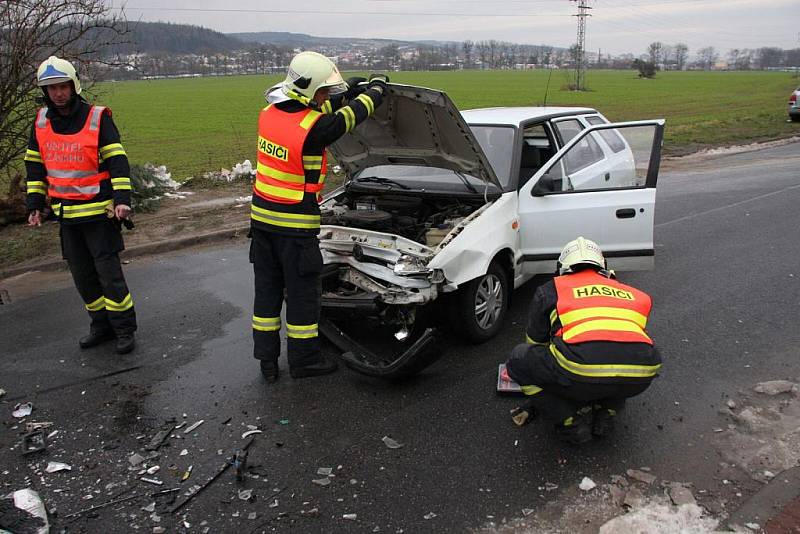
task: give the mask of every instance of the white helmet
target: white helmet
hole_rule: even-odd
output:
[[[316,91],[321,88],[329,88],[333,95],[347,90],[347,86],[335,64],[330,59],[323,55],[312,51],[305,51],[296,55],[291,62],[283,86],[285,90],[297,93],[310,100],[314,98]]]
[[[37,72],[37,85],[41,87],[71,81],[72,80],[76,95],[81,93],[81,87],[76,70],[72,64],[68,61],[51,55],[48,59],[41,63]]]
[[[581,236],[576,239],[566,244],[562,251],[558,260],[558,271],[560,275],[574,272],[573,267],[579,265],[589,265],[598,267],[600,269],[606,269],[606,264],[602,250],[595,242]]]

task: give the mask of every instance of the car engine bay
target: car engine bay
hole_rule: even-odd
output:
[[[471,200],[437,197],[421,198],[418,193],[413,196],[400,194],[380,195],[345,192],[332,202],[321,205],[321,224],[364,229],[395,234],[412,240],[430,247],[436,247],[448,233],[467,217],[484,204],[483,199]]]

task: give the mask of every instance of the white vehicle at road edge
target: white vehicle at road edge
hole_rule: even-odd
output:
[[[606,250],[611,268],[625,271],[653,267],[653,215],[664,120],[612,124],[591,108],[496,108],[459,112],[444,92],[392,83],[386,103],[376,110],[376,114],[330,148],[347,175],[345,185],[328,195],[321,206],[323,223],[319,237],[325,268],[323,279],[323,317],[330,319],[344,313],[368,315],[397,328],[396,338],[406,338],[419,311],[449,294],[459,332],[472,342],[485,341],[498,333],[508,308],[510,291],[538,274],[552,274],[561,246],[579,234],[596,241]],[[329,339],[343,333],[328,323],[323,332]],[[352,340],[338,345],[354,350]]]

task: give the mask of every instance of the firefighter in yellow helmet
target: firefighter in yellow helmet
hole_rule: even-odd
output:
[[[582,443],[609,433],[615,416],[624,404],[625,399],[645,391],[661,367],[661,360],[646,327],[651,308],[651,299],[646,293],[617,281],[607,267],[602,251],[596,243],[581,236],[565,246],[558,260],[558,276],[537,288],[532,303],[526,331],[526,343],[514,348],[506,366],[509,377],[520,385],[529,399],[525,406],[514,411],[511,418],[519,425],[524,424],[539,411],[546,411],[554,421],[559,434],[570,443]]]
[[[66,60],[52,55],[38,67],[36,82],[43,92],[46,106],[37,111],[24,160],[27,177],[27,191],[26,204],[29,211],[29,225],[38,227],[42,224],[45,199],[49,196],[53,213],[59,220],[62,254],[67,261],[77,289],[83,300],[91,321],[89,334],[79,340],[80,348],[88,348],[115,339],[117,353],[126,354],[135,347],[134,334],[137,327],[133,302],[122,271],[118,254],[124,247],[119,224],[131,214],[131,188],[129,163],[109,108],[89,104],[81,96],[81,84],[74,66]]]
[[[337,363],[322,356],[318,335],[321,295],[320,277],[323,263],[317,237],[320,227],[319,203],[327,168],[326,147],[367,119],[380,104],[387,89],[388,78],[383,75],[372,75],[369,80],[354,78],[345,82],[332,60],[318,53],[307,51],[297,54],[292,60],[285,80],[265,92],[268,105],[261,110],[258,121],[257,170],[251,205],[251,236],[250,259],[255,273],[255,293],[252,326],[255,358],[259,360],[262,374],[268,382],[274,382],[279,376],[278,358],[280,351],[281,311],[286,293],[285,323],[289,372],[293,379],[329,374],[337,369]]]

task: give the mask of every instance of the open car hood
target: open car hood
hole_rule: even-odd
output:
[[[455,105],[445,93],[437,90],[407,85],[389,84],[389,90],[382,103],[369,118],[328,148],[350,178],[365,168],[381,165],[413,165],[443,168],[461,172],[502,187],[481,148]]]

